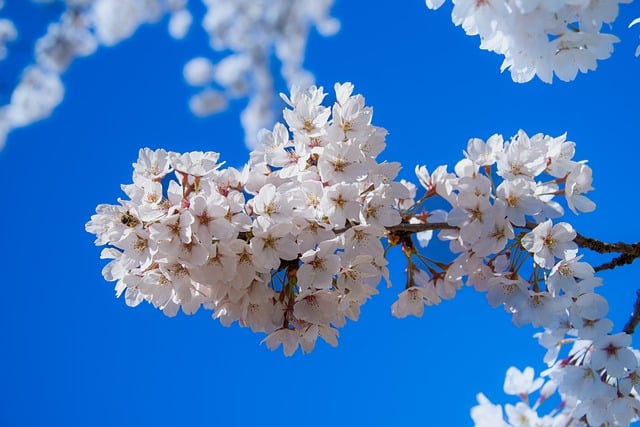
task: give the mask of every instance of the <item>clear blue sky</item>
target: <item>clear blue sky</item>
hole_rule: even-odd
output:
[[[104,263],[84,226],[99,203],[113,203],[122,195],[119,184],[129,183],[139,147],[163,148],[176,151],[217,150],[228,165],[240,166],[248,159],[238,118],[241,105],[207,120],[192,117],[186,103],[192,91],[182,80],[182,66],[188,59],[207,51],[205,39],[196,23],[186,41],[175,42],[166,34],[166,25],[143,27],[133,39],[76,62],[64,76],[66,98],[50,119],[12,133],[0,157],[0,283],[4,289],[0,323],[0,426],[263,426],[288,425],[315,426],[469,426],[476,393],[482,391],[495,402],[510,402],[502,393],[503,375],[509,366],[542,368],[543,349],[532,339],[533,328],[515,328],[507,314],[486,304],[485,296],[466,288],[453,300],[425,310],[424,318],[393,319],[389,308],[403,284],[403,265],[392,256],[393,289],[380,288],[381,294],[365,305],[360,320],[341,329],[338,349],[320,343],[312,354],[287,358],[258,344],[263,337],[236,326],[224,328],[206,311],[170,319],[146,304],[133,310],[114,297],[113,284],[104,281],[100,273]],[[612,30],[622,38],[612,59],[600,63],[597,72],[579,76],[574,82],[516,84],[498,71],[502,58],[478,49],[479,39],[468,37],[450,22],[451,4],[433,13],[421,2],[336,1],[333,14],[342,21],[341,31],[330,39],[312,35],[305,62],[319,84],[331,89],[335,81],[352,81],[374,109],[374,124],[388,128],[387,150],[378,158],[403,163],[402,178],[411,179],[416,162],[432,168],[457,162],[470,137],[486,138],[497,132],[509,137],[522,127],[527,133],[567,134],[577,145],[577,159],[588,159],[594,173],[596,212],[569,219],[582,234],[612,241],[640,241],[638,193],[640,60],[634,57],[638,31],[625,28],[640,12],[636,4],[625,5]],[[638,282],[638,264],[603,275],[615,326],[619,331],[631,309]],[[42,35],[47,17],[8,3],[3,13],[15,12],[17,25],[28,25],[27,34]],[[17,77],[11,58],[0,65],[1,88],[11,87]],[[11,56],[27,58],[31,41],[23,39]]]

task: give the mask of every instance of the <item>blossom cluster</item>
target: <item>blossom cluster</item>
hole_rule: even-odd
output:
[[[490,304],[510,312],[515,325],[529,324],[545,330],[536,335],[546,354],[548,385],[543,393],[543,401],[557,389],[563,406],[542,418],[536,415],[538,406],[507,406],[508,425],[494,405],[481,395],[474,417],[478,425],[557,426],[568,420],[576,425],[628,425],[640,412],[636,387],[640,363],[627,333],[613,333],[606,300],[594,292],[602,281],[578,251],[579,235],[568,222],[559,221],[567,209],[576,214],[596,209],[587,195],[592,189],[592,171],[585,161],[574,160],[575,144],[564,136],[518,133],[509,140],[495,134],[486,141],[473,137],[451,173],[444,165],[431,172],[423,165],[415,168],[422,194],[418,197],[418,185],[396,178],[401,165],[376,160],[385,145],[386,130],[371,124],[372,110],[348,83],[335,85],[335,102],[332,107],[324,106],[325,91],[315,86],[282,97],[289,107],[283,111],[285,123],[259,133],[260,146],[242,169],[223,168],[217,152],[191,152],[183,154],[143,148],[134,166],[133,183],[122,187],[128,198],[115,205],[99,205],[85,229],[97,236],[96,245],[107,245],[101,257],[112,260],[103,269],[104,278],[116,282],[116,295],[124,294],[128,305],[135,306],[145,300],[172,317],[181,309],[189,315],[202,307],[213,310],[213,316],[227,326],[235,322],[267,335],[264,341],[271,350],[282,345],[285,355],[312,351],[319,336],[332,345],[337,345],[338,330],[348,319],[357,320],[363,303],[376,293],[379,281],[388,278],[386,250],[400,246],[407,262],[405,287],[391,307],[394,317],[421,316],[425,307],[453,298],[465,284],[485,293]],[[436,233],[453,254],[449,260],[437,260],[423,253]],[[509,394],[526,395],[538,389],[529,385]],[[560,356],[563,345],[575,344],[566,356]],[[437,199],[438,210],[426,206]]]
[[[404,216],[405,220],[414,223],[440,223],[439,238],[448,242],[450,251],[458,257],[448,264],[430,262],[421,255],[410,240],[402,241],[409,264],[407,268],[408,286],[394,306],[394,313],[399,317],[422,314],[423,304],[432,305],[453,297],[462,286],[464,277],[468,277],[467,283],[480,291],[488,291],[489,302],[494,306],[503,305],[512,313],[516,324],[532,323],[536,327],[544,326],[551,313],[564,309],[558,301],[582,294],[582,290],[591,290],[600,282],[594,278],[568,288],[564,282],[559,286],[558,270],[565,272],[578,261],[575,230],[566,221],[555,224],[551,221],[564,215],[564,207],[554,199],[556,195],[563,195],[569,209],[575,213],[592,211],[596,206],[585,194],[592,189],[592,172],[585,162],[573,160],[575,143],[566,140],[566,135],[555,137],[538,134],[530,137],[522,130],[506,143],[501,135],[494,135],[486,141],[476,138],[469,140],[464,158],[455,165],[454,172],[448,172],[446,166],[439,166],[431,174],[425,166],[416,166],[416,174],[426,194],[414,204],[410,200]],[[532,283],[521,278],[519,272],[528,256],[536,263]],[[449,210],[426,210],[424,205],[431,197],[438,197],[452,206]],[[418,235],[419,243],[425,247],[431,237]],[[574,260],[568,267],[559,263]],[[552,296],[554,301],[549,305],[546,298]],[[534,298],[534,293],[547,292]],[[549,179],[540,181],[544,174]],[[414,257],[422,266],[413,262]]]
[[[428,225],[438,221],[439,239],[444,240],[456,258],[449,262],[436,261],[421,254],[409,239],[401,242],[407,258],[407,285],[392,307],[395,316],[422,315],[425,305],[432,305],[453,297],[464,283],[486,293],[489,303],[495,307],[503,306],[516,325],[530,324],[545,329],[538,336],[539,343],[548,350],[544,360],[551,367],[545,374],[559,391],[563,402],[561,409],[545,418],[535,416],[535,409],[522,403],[515,407],[506,406],[510,424],[505,424],[500,414],[485,397],[479,397],[480,408],[475,425],[556,426],[569,419],[576,425],[627,425],[640,414],[640,403],[635,387],[640,377],[638,357],[631,347],[631,337],[624,332],[612,334],[613,324],[607,317],[608,303],[593,290],[602,284],[592,266],[583,261],[576,242],[578,234],[568,222],[553,222],[564,215],[564,208],[555,198],[561,195],[569,209],[575,213],[593,211],[596,205],[585,195],[592,189],[592,172],[585,161],[574,161],[575,143],[566,140],[566,136],[553,137],[537,134],[531,137],[521,131],[508,142],[497,134],[485,141],[475,138],[469,141],[464,158],[456,164],[452,174],[443,165],[431,173],[422,165],[415,170],[426,194],[402,216],[407,221]],[[439,197],[451,205],[449,210],[427,211],[424,205],[431,197]],[[576,343],[568,355],[558,360],[561,347],[569,343]],[[427,245],[431,236],[424,236],[418,243]],[[493,414],[489,423],[486,413]]]
[[[613,51],[613,45],[620,39],[602,30],[617,18],[619,3],[627,3],[632,0],[602,0],[598,1],[580,0],[545,1],[537,0],[502,0],[498,1],[478,0],[453,0],[452,19],[455,25],[462,26],[467,35],[478,35],[480,39],[480,48],[494,52],[504,56],[501,71],[509,69],[513,80],[517,82],[527,82],[537,75],[544,82],[551,83],[554,73],[560,80],[569,81],[574,79],[579,71],[584,73],[597,67],[597,60],[607,59]],[[445,0],[426,0],[427,7],[437,10]]]
[[[284,110],[285,123],[259,134],[263,149],[252,152],[249,162],[242,169],[222,168],[217,152],[193,152],[181,154],[162,150],[141,149],[138,161],[134,164],[133,184],[122,186],[128,198],[117,205],[100,205],[85,228],[97,236],[96,245],[109,245],[101,256],[113,260],[102,270],[105,279],[116,282],[117,295],[124,293],[127,304],[133,306],[146,300],[171,317],[179,311],[191,314],[203,306],[214,311],[213,316],[226,325],[236,322],[257,332],[268,333],[265,342],[270,349],[283,345],[285,354],[290,355],[299,347],[306,352],[312,350],[318,336],[335,346],[339,329],[348,319],[357,320],[362,304],[376,292],[378,281],[389,277],[381,239],[388,227],[402,222],[394,203],[408,196],[408,188],[394,180],[400,168],[396,163],[377,162],[376,157],[383,150],[386,131],[371,124],[372,109],[365,106],[362,95],[352,95],[353,85],[335,85],[336,101],[332,108],[322,105],[326,95],[320,87],[293,91],[290,98],[284,97],[291,109]]]
[[[271,125],[275,120],[274,113],[275,90],[271,74],[273,54],[282,65],[282,76],[288,85],[310,85],[314,79],[302,66],[308,34],[314,26],[323,36],[336,32],[339,24],[328,14],[334,0],[243,0],[205,0],[206,14],[202,24],[211,41],[211,46],[222,59],[214,66],[209,59],[202,57],[188,63],[184,71],[187,82],[192,85],[205,88],[191,98],[189,105],[194,114],[201,116],[212,114],[226,108],[228,100],[247,97],[250,101],[241,118],[247,134],[246,142],[250,147],[256,144],[255,136],[260,128]],[[168,16],[168,32],[174,39],[182,39],[187,35],[193,20],[187,0],[63,0],[64,10],[57,21],[50,23],[44,35],[35,42],[34,62],[26,66],[6,105],[0,106],[0,148],[4,145],[7,136],[12,129],[25,126],[48,117],[64,98],[62,76],[75,59],[93,54],[101,46],[113,46],[131,37],[143,24],[156,23]],[[7,19],[0,19],[0,60],[6,55],[6,45],[18,36],[14,23]]]
[[[606,350],[595,346],[591,341],[573,341],[573,346],[566,358],[542,373],[542,377],[534,378],[533,368],[528,367],[522,372],[514,367],[508,368],[503,389],[506,394],[519,397],[521,401],[514,404],[493,404],[482,392],[477,395],[478,405],[472,408],[471,414],[475,427],[535,427],[578,426],[628,426],[632,421],[637,421],[640,410],[639,394],[637,388],[640,371],[637,367],[621,378],[616,378],[607,371],[592,371],[588,366],[593,358],[598,364],[604,358],[612,358],[603,354]],[[626,359],[626,363],[635,366],[640,359],[640,353],[626,347],[629,343],[629,336],[623,339],[619,336],[611,341],[626,342],[617,351],[616,359]],[[562,398],[553,405],[555,392]],[[531,398],[534,392],[538,392],[538,398]]]

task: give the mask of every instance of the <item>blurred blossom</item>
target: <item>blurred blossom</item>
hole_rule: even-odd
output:
[[[215,66],[203,57],[193,59],[184,68],[185,80],[191,85],[203,88],[189,99],[189,107],[195,115],[203,117],[225,110],[230,100],[248,98],[249,102],[241,115],[241,121],[246,133],[246,142],[250,147],[257,143],[255,136],[260,128],[272,126],[275,121],[276,102],[273,71],[278,66],[287,86],[313,84],[313,76],[302,68],[309,33],[314,28],[322,35],[331,35],[339,29],[339,23],[328,15],[334,0],[204,0],[205,14],[202,25],[210,40],[210,47],[219,53]],[[42,83],[48,90],[25,90],[25,83],[19,83],[9,105],[2,106],[3,116],[0,131],[0,140],[5,141],[9,132],[16,127],[25,126],[49,116],[62,99],[61,76],[76,58],[93,54],[99,46],[113,46],[133,36],[141,25],[158,22],[168,15],[168,33],[175,39],[182,39],[187,36],[194,18],[186,0],[65,0],[66,8],[57,21],[50,23],[45,34],[35,42],[34,63],[29,69],[39,69],[51,82],[58,81],[60,88],[54,89],[51,83]],[[0,61],[7,56],[7,44],[17,39],[17,29],[11,20],[0,17]],[[42,0],[35,3],[50,3]]]

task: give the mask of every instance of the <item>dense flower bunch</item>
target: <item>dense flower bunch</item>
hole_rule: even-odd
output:
[[[486,293],[490,305],[504,307],[516,325],[530,324],[545,330],[537,335],[539,341],[548,351],[544,361],[552,367],[544,374],[552,379],[540,398],[544,401],[556,386],[562,398],[562,409],[545,417],[537,417],[536,407],[527,406],[528,399],[514,407],[507,405],[508,425],[502,419],[502,414],[481,395],[474,418],[478,426],[547,426],[566,425],[568,419],[575,425],[628,425],[640,412],[640,402],[634,386],[639,383],[638,358],[630,347],[631,337],[625,333],[612,334],[613,323],[605,317],[609,309],[606,300],[593,292],[602,282],[578,252],[578,234],[568,222],[552,222],[564,214],[564,209],[554,196],[563,196],[569,209],[575,213],[592,211],[596,205],[584,194],[592,190],[592,172],[585,162],[573,160],[575,144],[565,139],[565,135],[555,138],[538,134],[530,137],[521,131],[507,143],[497,134],[485,141],[476,138],[469,141],[464,159],[456,164],[454,173],[448,173],[443,165],[430,174],[424,166],[415,170],[426,193],[411,209],[413,222],[445,221],[440,226],[439,238],[449,242],[450,251],[458,256],[447,264],[426,257],[413,247],[413,241],[405,238],[402,243],[407,259],[407,285],[392,308],[396,316],[421,315],[424,307],[452,298],[464,283]],[[452,205],[448,211],[426,211],[422,206],[430,197],[440,197]],[[566,357],[558,360],[561,346],[576,343]],[[519,389],[511,394],[525,396],[539,388]]]
[[[407,268],[408,285],[393,309],[398,317],[422,314],[423,304],[432,305],[453,297],[463,283],[463,277],[468,276],[467,284],[481,291],[488,291],[489,302],[494,306],[503,305],[514,315],[515,324],[532,323],[536,326],[545,326],[551,314],[564,310],[570,298],[591,290],[599,283],[596,279],[573,281],[570,288],[564,275],[571,273],[577,259],[576,233],[569,223],[561,222],[553,225],[552,220],[565,214],[563,208],[553,197],[564,194],[568,206],[574,213],[592,211],[596,205],[583,194],[591,190],[592,171],[585,163],[572,160],[575,144],[566,140],[564,135],[555,138],[539,134],[530,137],[522,131],[506,143],[500,135],[494,135],[485,142],[477,138],[469,140],[464,159],[456,164],[454,173],[447,172],[446,166],[439,166],[432,174],[423,166],[415,168],[420,183],[426,190],[425,195],[404,214],[412,222],[442,222],[439,238],[448,241],[451,252],[459,255],[452,263],[445,264],[424,258],[414,247],[412,240],[406,238],[401,242],[409,263]],[[451,210],[425,211],[423,205],[431,197],[439,197],[451,205]],[[529,255],[535,264],[531,281],[524,280],[519,274]],[[423,246],[429,240],[418,237]],[[545,173],[549,180],[538,181]],[[414,258],[424,266],[415,263]]]
[[[525,82],[530,80],[536,75],[545,82],[551,83],[554,74],[563,81],[573,80],[579,71],[584,73],[597,67],[597,60],[607,59],[613,51],[613,44],[620,40],[614,35],[602,32],[603,24],[610,24],[617,18],[619,3],[627,3],[632,0],[602,0],[598,1],[582,0],[543,1],[539,0],[453,0],[452,19],[455,25],[462,26],[467,35],[479,35],[481,42],[479,47],[505,56],[500,70],[509,69],[513,80],[517,82]],[[437,10],[445,0],[426,0],[427,7]]]
[[[507,371],[504,386],[505,393],[521,398],[519,403],[504,405],[504,416],[502,406],[494,404],[482,393],[477,394],[478,405],[471,409],[471,415],[476,427],[545,427],[568,426],[626,426],[637,420],[640,409],[639,395],[636,388],[640,372],[638,368],[631,370],[623,378],[617,378],[605,370],[593,371],[590,367],[591,360],[597,359],[600,364],[603,358],[613,358],[602,354],[608,350],[596,347],[592,341],[575,341],[568,356],[543,373],[543,377],[534,378],[533,368],[528,367],[522,372],[511,366]],[[628,342],[619,347],[612,345],[618,355],[614,358],[627,360],[627,364],[635,365],[640,355],[637,351],[627,348]],[[563,399],[554,406],[551,399],[557,391]],[[621,343],[627,339],[620,340],[619,336],[610,341]],[[547,414],[541,415],[542,409],[545,405]],[[531,398],[534,392],[538,392],[538,398]]]
[[[208,59],[202,57],[188,63],[184,70],[185,78],[190,85],[207,87],[190,99],[189,105],[194,114],[203,116],[215,113],[226,108],[228,99],[248,97],[250,101],[242,116],[242,122],[245,127],[248,145],[254,145],[257,130],[274,122],[274,104],[275,94],[271,75],[273,54],[282,63],[282,75],[288,85],[310,85],[314,79],[302,66],[309,31],[315,26],[325,36],[338,30],[338,23],[328,15],[334,0],[243,0],[204,0],[206,11],[203,26],[211,40],[211,47],[223,57],[215,67]],[[101,46],[113,46],[131,37],[144,24],[155,23],[169,15],[168,30],[173,39],[182,39],[187,35],[193,20],[186,0],[59,0],[65,8],[59,19],[48,26],[45,35],[35,42],[34,63],[26,67],[11,95],[9,103],[0,107],[0,148],[12,129],[28,125],[48,117],[63,100],[64,88],[61,77],[76,58],[91,55]],[[18,34],[13,22],[7,19],[0,19],[0,60],[6,55],[6,44],[14,40]],[[56,0],[32,0],[38,3],[56,3]]]
[[[416,201],[418,186],[406,181],[394,182],[401,165],[375,160],[384,147],[385,130],[371,125],[372,109],[364,105],[364,97],[352,94],[351,83],[335,85],[336,102],[331,109],[322,104],[326,94],[315,86],[282,97],[291,109],[284,110],[285,123],[259,133],[261,148],[253,151],[244,169],[222,168],[217,152],[180,153],[143,149],[134,167],[133,184],[122,186],[128,197],[117,205],[100,205],[85,228],[97,236],[96,245],[108,245],[101,256],[111,260],[102,272],[107,281],[117,281],[116,290],[132,307],[146,300],[172,317],[180,309],[191,314],[204,305],[226,326],[234,322],[269,335],[264,340],[271,350],[282,345],[286,355],[313,349],[318,336],[336,346],[339,327],[359,317],[360,306],[374,294],[381,278],[389,279],[383,237],[390,247],[400,246],[407,262],[405,288],[391,308],[393,316],[423,315],[424,307],[453,298],[464,284],[486,293],[490,305],[504,307],[516,325],[530,324],[544,329],[537,338],[547,350],[548,380],[539,400],[545,400],[558,389],[562,406],[541,418],[537,413],[539,402],[531,407],[527,396],[538,389],[544,380],[533,381],[533,372],[508,373],[507,393],[523,397],[523,402],[506,408],[509,425],[502,419],[502,410],[480,394],[472,416],[478,425],[548,426],[567,425],[628,425],[640,412],[636,383],[640,383],[640,363],[627,333],[613,333],[606,300],[593,291],[602,284],[593,267],[582,260],[578,245],[589,246],[568,222],[557,221],[566,213],[561,201],[574,213],[593,211],[595,205],[586,195],[592,188],[592,172],[585,161],[574,161],[575,144],[564,136],[528,135],[522,131],[506,142],[499,134],[486,140],[472,138],[452,173],[443,165],[430,173],[424,165],[415,168],[423,193]],[[453,255],[450,260],[436,260],[423,253],[436,231]],[[429,209],[426,205],[439,199],[435,206],[450,205],[449,209]],[[562,347],[572,342],[572,350],[562,352]]]
[[[145,299],[168,315],[175,315],[180,308],[186,313],[194,313],[201,305],[214,310],[213,316],[226,325],[236,322],[255,331],[267,333],[266,343],[272,349],[282,344],[288,356],[300,346],[306,352],[312,350],[318,335],[333,345],[337,344],[337,328],[344,325],[347,318],[357,320],[361,304],[374,294],[380,278],[389,276],[380,238],[386,233],[385,227],[401,223],[400,215],[393,207],[396,200],[407,197],[408,191],[402,184],[393,181],[400,168],[396,163],[377,163],[376,156],[384,149],[385,130],[371,125],[372,110],[364,105],[364,97],[351,94],[353,85],[336,85],[336,102],[332,108],[321,105],[325,95],[321,87],[295,92],[286,101],[291,108],[283,112],[288,126],[281,124],[260,134],[263,150],[253,152],[245,169],[221,168],[217,153],[194,152],[182,154],[144,148],[134,166],[133,184],[122,187],[129,198],[118,205],[99,205],[86,230],[97,235],[96,245],[110,245],[101,255],[112,260],[102,272],[107,280],[117,281],[116,289],[118,296],[124,292],[127,304],[135,306]],[[172,172],[178,180],[167,179]]]

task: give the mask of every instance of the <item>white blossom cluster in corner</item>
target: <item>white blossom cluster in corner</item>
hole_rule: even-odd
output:
[[[606,59],[611,55],[614,43],[620,41],[617,37],[604,31],[617,18],[619,3],[627,3],[632,0],[561,0],[557,1],[543,0],[453,0],[452,19],[455,25],[461,26],[468,35],[480,36],[480,48],[505,56],[501,71],[509,69],[512,79],[517,82],[527,82],[537,75],[544,82],[551,83],[554,75],[564,81],[574,80],[578,72],[585,73],[596,69],[598,60]],[[437,10],[445,0],[426,0],[427,7]]]
[[[640,382],[640,353],[634,349],[629,348],[630,336],[626,334],[617,334],[608,339],[603,349],[602,342],[567,340],[567,345],[572,344],[568,355],[554,364],[539,377],[534,379],[534,369],[528,366],[523,372],[512,366],[507,371],[504,386],[505,394],[520,397],[520,402],[502,405],[492,403],[482,392],[477,395],[478,405],[472,408],[471,415],[475,427],[503,427],[628,426],[637,420],[640,412],[640,396],[637,387]],[[624,368],[623,373],[613,374],[614,370]],[[593,370],[594,364],[601,364],[599,369]],[[561,399],[553,399],[556,392]],[[538,396],[534,398],[536,391]]]
[[[107,245],[101,256],[112,261],[102,270],[105,279],[116,282],[117,295],[124,293],[127,304],[134,306],[146,300],[172,317],[180,309],[191,314],[204,305],[226,326],[234,322],[269,335],[264,339],[269,349],[283,345],[284,353],[291,356],[300,346],[305,353],[312,350],[318,337],[337,346],[338,328],[343,326],[347,319],[358,320],[361,305],[373,295],[381,278],[389,278],[381,238],[386,232],[385,227],[399,224],[402,218],[394,207],[396,199],[408,197],[406,186],[393,181],[400,168],[396,163],[377,162],[376,156],[383,150],[386,130],[371,125],[372,109],[365,106],[362,95],[351,95],[353,85],[336,85],[336,101],[332,108],[322,105],[325,95],[321,87],[294,92],[285,100],[291,108],[284,111],[285,122],[259,134],[263,149],[254,151],[244,169],[222,168],[217,152],[180,153],[143,149],[134,167],[133,184],[122,186],[128,198],[115,205],[100,205],[85,228],[97,236],[96,245]]]
[[[189,106],[196,115],[205,116],[225,109],[230,98],[249,98],[249,104],[240,118],[247,134],[246,144],[255,145],[255,135],[261,127],[270,126],[275,120],[275,90],[271,73],[273,54],[282,65],[281,73],[287,84],[309,86],[314,78],[302,68],[308,35],[314,25],[323,36],[338,31],[338,22],[328,16],[334,0],[247,0],[241,1],[203,0],[207,10],[202,26],[211,39],[211,47],[223,57],[215,66],[203,57],[187,64],[184,73],[188,84],[206,87],[189,101]],[[64,87],[61,77],[76,58],[91,55],[101,46],[113,46],[133,36],[137,29],[144,24],[157,22],[168,15],[168,32],[176,39],[185,38],[194,20],[187,0],[60,0],[66,7],[59,19],[48,26],[45,35],[35,42],[34,62],[25,68],[7,104],[0,107],[0,149],[4,144],[8,134],[15,128],[26,126],[50,116],[64,98]],[[6,44],[17,37],[15,28],[9,19],[0,19],[0,60],[6,53]]]

